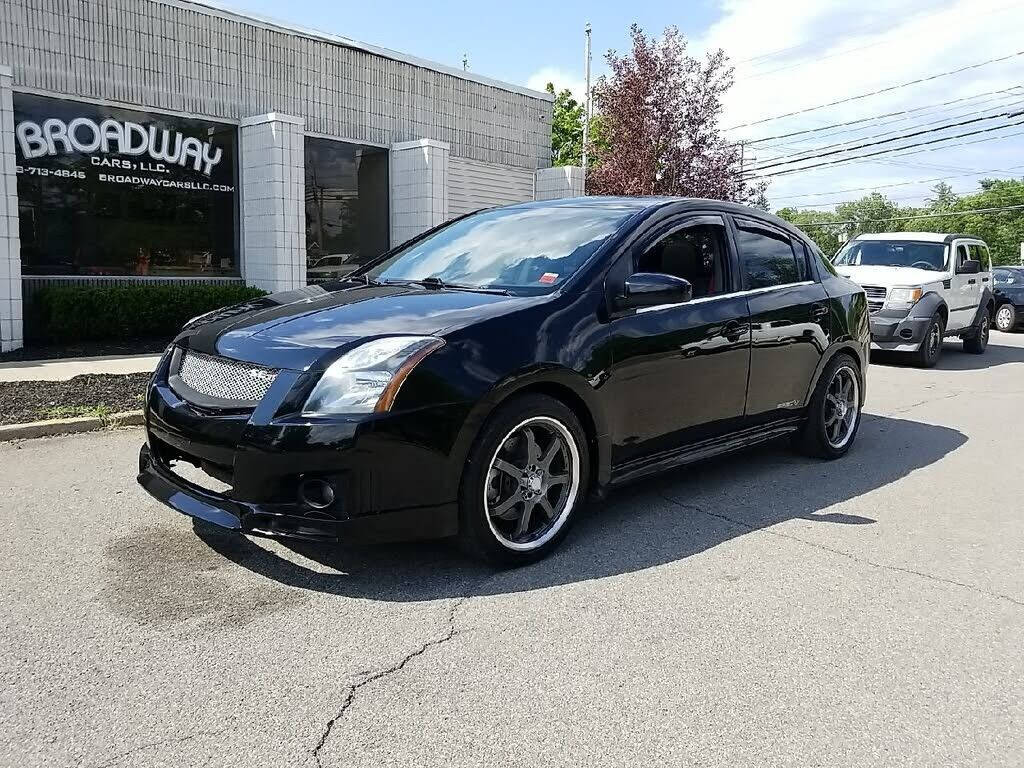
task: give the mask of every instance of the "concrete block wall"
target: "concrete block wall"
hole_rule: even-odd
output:
[[[304,120],[275,112],[243,119],[239,129],[240,157],[241,229],[242,275],[246,283],[273,292],[293,289],[306,285],[306,267],[304,149]]]
[[[382,146],[425,137],[448,143],[457,156],[532,170],[549,165],[553,96],[326,33],[300,29],[190,0],[0,0],[0,60],[15,67],[18,86],[57,94],[233,120],[275,111],[302,116],[310,133]]]
[[[582,167],[572,166],[561,166],[557,167],[537,169],[536,175],[535,200],[546,200],[582,196],[584,192],[584,176]]]
[[[416,140],[391,145],[389,172],[391,219],[391,245],[396,246],[422,232],[444,222],[449,218],[447,193],[449,166],[450,144],[429,139]]]
[[[13,72],[11,67],[0,65],[0,353],[23,347],[23,312],[18,207],[17,198],[17,179],[15,167],[14,122],[12,88]]]

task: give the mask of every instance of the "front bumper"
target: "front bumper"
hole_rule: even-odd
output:
[[[310,540],[367,540],[380,541],[443,537],[457,534],[457,490],[463,462],[453,450],[465,410],[457,405],[440,406],[403,414],[382,414],[360,421],[319,422],[276,414],[264,403],[252,413],[213,413],[202,411],[182,400],[167,384],[157,381],[149,390],[146,411],[146,443],[140,451],[138,482],[151,496],[179,512],[227,529],[255,535]],[[300,483],[311,478],[331,483],[336,500],[326,509],[313,509],[299,496]],[[225,490],[214,490],[186,479],[173,468],[181,461],[200,468]]]
[[[888,310],[881,310],[870,315],[871,349],[901,352],[913,352],[918,350],[928,332],[931,316],[923,317],[916,317],[909,311],[904,312]]]

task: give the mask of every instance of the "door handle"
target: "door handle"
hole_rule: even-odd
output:
[[[816,304],[811,307],[810,315],[813,320],[819,320],[823,318],[828,314],[829,310],[827,306],[823,304]]]
[[[973,278],[972,278],[968,280],[968,284],[976,284],[977,280]]]

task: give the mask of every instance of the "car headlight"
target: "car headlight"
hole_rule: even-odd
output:
[[[923,296],[923,288],[919,286],[913,286],[911,287],[894,287],[889,293],[886,304],[890,307],[897,308],[911,307]]]
[[[381,338],[364,343],[346,353],[327,368],[309,396],[303,408],[303,416],[317,416],[360,413],[385,412],[390,409],[403,382],[419,362],[433,351],[445,344],[441,338],[418,336],[394,336]]]

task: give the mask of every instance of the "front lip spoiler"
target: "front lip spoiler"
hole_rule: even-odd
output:
[[[209,492],[175,475],[153,457],[149,446],[143,446],[140,452],[138,482],[151,496],[180,513],[212,524],[224,529],[261,537],[325,542],[335,542],[340,540],[336,531],[338,523],[331,521],[309,521],[304,525],[297,520],[298,527],[292,526],[283,530],[251,524],[245,521],[261,520],[276,526],[275,520],[284,520],[289,517],[260,506],[232,500]]]

